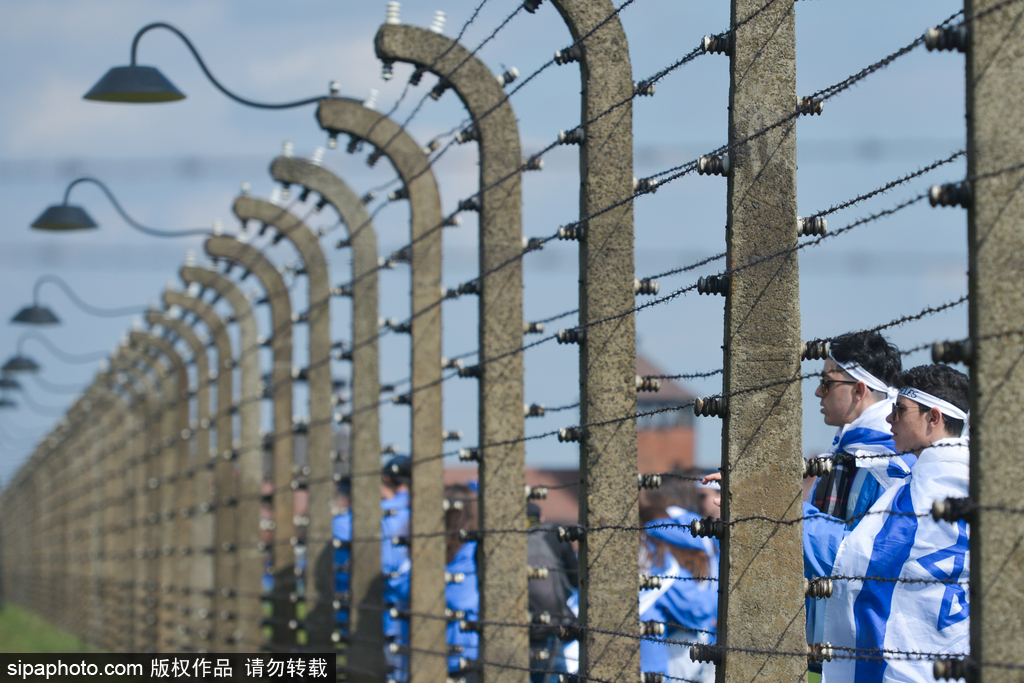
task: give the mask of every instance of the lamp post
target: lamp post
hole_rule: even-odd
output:
[[[317,102],[321,98],[315,97],[284,103],[261,103],[241,97],[228,90],[212,75],[193,44],[182,31],[167,23],[157,22],[146,25],[138,31],[132,42],[130,65],[112,68],[84,95],[84,99],[109,102],[130,103],[160,103],[180,100],[186,97],[155,67],[136,65],[136,58],[139,41],[146,32],[159,28],[170,31],[184,42],[199,65],[203,73],[217,89],[230,98],[246,106],[268,109],[286,109],[303,106]]]
[[[144,226],[131,217],[123,208],[107,185],[97,179],[90,177],[80,177],[70,182],[65,191],[63,203],[58,205],[50,205],[30,226],[36,229],[50,231],[72,231],[99,227],[81,206],[68,205],[71,190],[78,184],[91,183],[100,188],[124,220],[133,228],[149,236],[169,238],[199,236],[215,234],[216,230],[211,228],[201,228],[176,231],[165,231]]]
[[[146,311],[145,307],[130,307],[106,309],[89,305],[78,296],[67,282],[58,276],[50,274],[46,274],[39,277],[36,281],[33,288],[33,304],[24,307],[12,318],[10,322],[31,325],[39,325],[60,324],[60,319],[47,307],[39,304],[39,293],[44,284],[51,283],[58,286],[76,306],[88,314],[99,317],[117,317],[137,314]]]

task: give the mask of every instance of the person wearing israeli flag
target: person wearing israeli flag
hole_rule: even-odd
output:
[[[932,656],[885,655],[881,650],[956,655],[967,653],[969,645],[969,605],[966,587],[969,577],[969,535],[966,523],[933,522],[929,514],[934,499],[968,496],[968,377],[945,365],[926,365],[903,372],[896,380],[900,392],[888,418],[897,452],[917,456],[912,468],[904,458],[892,457],[880,479],[885,491],[852,531],[822,514],[805,520],[805,527],[822,537],[830,536],[838,548],[830,567],[828,553],[815,559],[829,575],[862,578],[834,580],[833,596],[825,601],[825,640],[841,651],[823,666],[824,683],[932,682]]]
[[[711,683],[715,677],[714,665],[693,661],[690,657],[690,644],[713,642],[717,622],[718,600],[717,582],[704,581],[710,576],[710,559],[703,539],[694,537],[689,530],[689,522],[700,518],[690,511],[676,508],[676,515],[666,510],[643,510],[641,518],[654,514],[658,516],[645,522],[641,571],[645,574],[661,576],[661,585],[657,588],[641,591],[639,609],[641,622],[652,621],[667,624],[664,638],[644,638],[640,644],[641,669],[647,673],[660,673],[677,679],[700,683]]]
[[[894,454],[894,444],[886,418],[891,411],[896,392],[890,385],[902,369],[899,350],[877,332],[856,332],[838,336],[830,342],[830,355],[825,361],[819,385],[814,395],[819,398],[824,423],[838,428],[831,447],[823,457],[833,457],[831,472],[816,483],[811,500],[817,511],[847,521],[849,528],[854,528],[861,517],[881,495],[882,486],[870,470],[875,463],[885,464],[888,459],[876,456]]]

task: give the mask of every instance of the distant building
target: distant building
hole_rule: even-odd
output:
[[[690,469],[694,466],[695,446],[692,409],[688,407],[679,409],[678,406],[691,402],[695,397],[673,380],[662,379],[659,392],[638,392],[637,397],[637,412],[642,413],[660,409],[665,411],[637,418],[638,444],[638,473],[664,473],[674,469]],[[642,377],[664,375],[663,371],[638,354],[636,361],[636,374]]]

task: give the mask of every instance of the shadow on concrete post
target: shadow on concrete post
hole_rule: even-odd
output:
[[[230,237],[215,236],[205,242],[206,253],[214,260],[240,266],[257,278],[263,286],[271,312],[271,328],[267,340],[273,352],[273,364],[269,394],[272,398],[274,431],[266,435],[263,447],[272,452],[273,530],[271,557],[274,586],[269,598],[274,614],[265,620],[272,632],[271,647],[291,650],[295,645],[295,603],[290,599],[295,587],[295,568],[292,544],[295,534],[292,482],[295,463],[293,438],[292,315],[290,296],[280,274],[270,261],[255,248]],[[240,356],[257,353],[257,347],[240,350]]]
[[[379,397],[380,391],[378,347],[378,313],[377,242],[374,227],[362,201],[342,180],[329,171],[307,160],[280,156],[271,164],[271,175],[281,183],[301,185],[305,190],[317,192],[334,207],[349,230],[348,243],[352,250],[352,281],[349,294],[352,300],[352,337],[348,357],[351,362],[352,411],[349,417],[351,436],[350,472],[374,472],[380,469]],[[340,600],[350,606],[348,628],[351,636],[349,654],[359,652],[358,671],[348,672],[352,681],[378,680],[386,673],[383,655],[382,607],[383,584],[378,537],[381,532],[380,488],[359,481],[350,482],[350,506],[352,513],[352,542],[350,551],[349,594]],[[330,568],[333,562],[319,562],[311,556],[312,563]]]
[[[191,363],[195,365],[197,380],[195,393],[197,418],[194,431],[196,448],[194,460],[190,460],[190,469],[193,473],[178,502],[182,512],[188,512],[188,543],[192,548],[188,570],[189,581],[192,588],[187,600],[189,607],[189,628],[194,628],[196,645],[203,649],[218,649],[213,644],[216,633],[216,615],[214,571],[214,553],[210,551],[217,547],[214,524],[215,516],[224,513],[215,505],[213,475],[210,466],[210,429],[218,420],[217,413],[211,412],[210,393],[211,379],[209,361],[206,347],[190,325],[163,312],[151,310],[146,312],[146,320],[153,328],[154,336],[160,327],[170,336],[183,339],[191,352]]]
[[[241,390],[236,404],[230,395],[226,406],[218,400],[218,415],[223,416],[226,409],[230,413],[223,435],[218,431],[218,481],[222,481],[223,463],[234,462],[230,474],[237,477],[237,502],[233,528],[230,520],[218,517],[217,535],[236,539],[237,566],[233,575],[229,566],[217,565],[223,573],[217,576],[218,594],[218,617],[231,624],[220,637],[220,646],[242,652],[252,651],[260,643],[260,633],[262,580],[266,567],[266,556],[260,545],[260,498],[264,475],[262,445],[260,438],[260,404],[263,398],[260,386],[259,359],[256,350],[260,345],[255,317],[249,299],[236,284],[212,270],[186,265],[180,269],[181,279],[188,285],[194,283],[211,290],[234,310],[229,320],[237,324],[239,333],[239,349],[232,362],[232,367],[238,370],[237,384]],[[235,438],[235,415],[237,415],[237,442]]]
[[[431,72],[449,83],[471,115],[480,154],[479,239],[481,280],[479,284],[479,439],[480,525],[482,529],[522,529],[526,528],[523,395],[522,304],[521,155],[518,128],[514,112],[495,76],[463,46],[430,30],[396,24],[384,24],[375,37],[376,56],[387,62],[408,62]],[[479,542],[480,621],[510,624],[527,624],[526,537],[522,534],[483,534]],[[528,627],[482,624],[480,660],[505,666],[483,665],[483,677],[486,682],[521,680],[523,672],[510,667],[528,667]],[[444,652],[444,634],[441,626],[413,618],[410,631],[415,662],[410,664],[414,683],[444,677],[444,658],[433,655],[416,657],[416,651]],[[413,575],[413,601],[419,584],[421,593],[442,586],[431,565],[429,577],[418,567],[423,584]]]
[[[333,585],[329,563],[315,562],[322,553],[332,554],[332,517],[330,511],[334,496],[333,467],[333,381],[331,369],[330,302],[331,297],[327,262],[318,241],[318,235],[287,210],[268,202],[243,195],[236,199],[233,210],[242,222],[256,221],[277,231],[277,237],[290,241],[300,255],[307,282],[308,310],[292,318],[307,325],[308,339],[308,367],[299,373],[306,381],[309,392],[309,422],[306,428],[306,464],[296,471],[297,494],[306,497],[304,513],[296,512],[297,599],[296,604],[297,625],[296,636],[298,645],[320,653],[331,648]],[[309,569],[326,568],[323,576],[309,576]]]
[[[187,555],[180,551],[189,541],[184,521],[178,513],[177,503],[182,493],[181,488],[187,481],[184,476],[189,466],[189,443],[191,436],[189,409],[189,377],[182,359],[170,343],[165,340],[140,331],[131,331],[129,339],[132,346],[141,352],[141,358],[151,365],[160,378],[163,389],[163,439],[156,474],[159,496],[158,547],[161,557],[159,564],[159,588],[161,593],[158,638],[158,651],[176,651],[194,646],[180,607],[186,607],[183,601],[189,588],[187,584]],[[167,366],[159,361],[160,354],[168,360]]]

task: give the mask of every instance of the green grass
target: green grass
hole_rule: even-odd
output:
[[[0,652],[11,653],[39,653],[84,652],[89,649],[83,641],[76,636],[64,632],[28,611],[8,603],[0,612]]]

